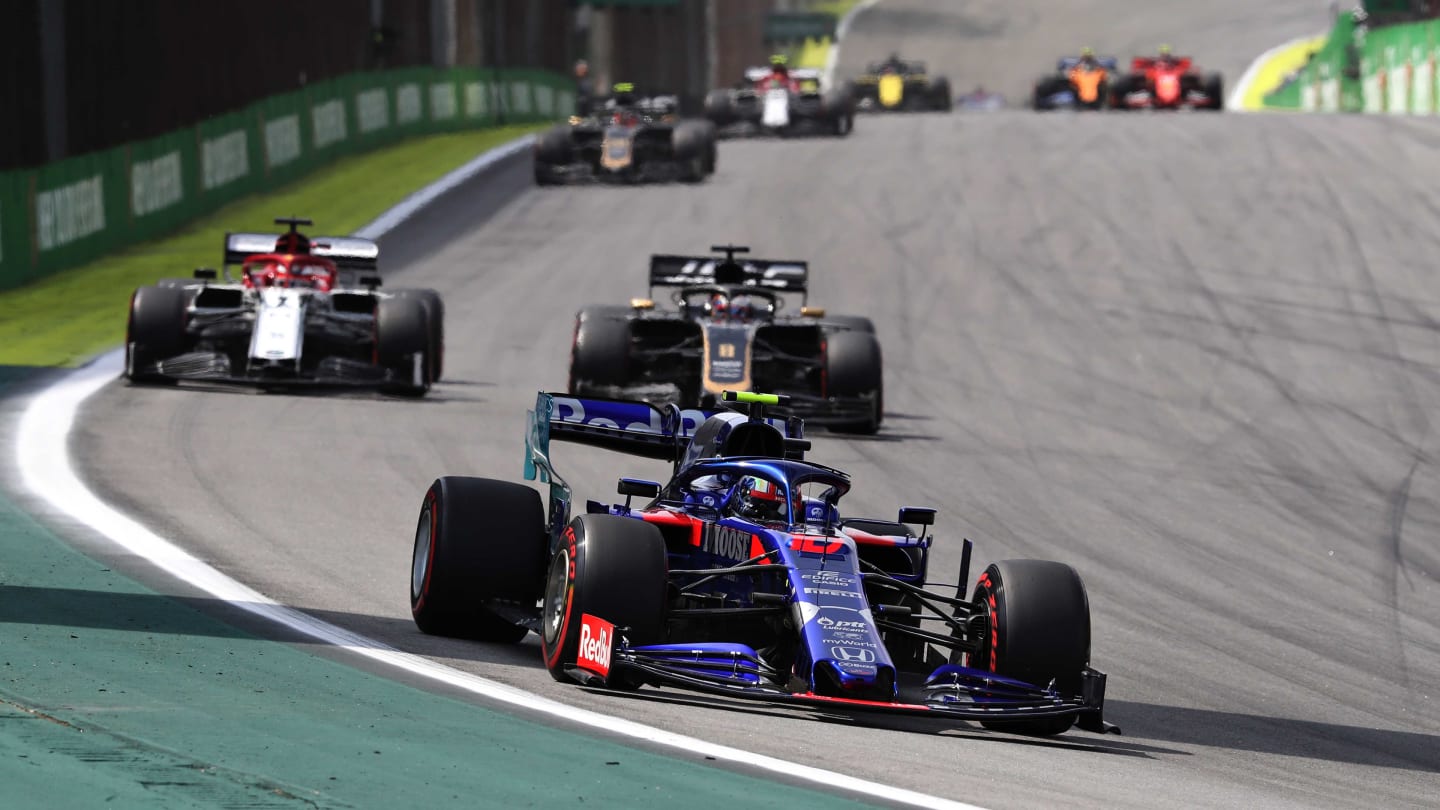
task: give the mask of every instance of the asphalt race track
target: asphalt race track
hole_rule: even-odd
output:
[[[497,171],[386,238],[392,284],[438,287],[448,302],[447,380],[424,401],[109,386],[89,402],[74,444],[95,489],[232,575],[276,598],[395,646],[558,699],[710,739],[988,807],[1432,806],[1440,792],[1440,439],[1431,422],[1440,411],[1440,122],[1401,119],[1274,115],[1035,115],[1022,111],[985,116],[919,115],[862,119],[850,139],[725,143],[716,177],[704,186],[530,189],[524,164]],[[700,251],[723,240],[751,244],[759,254],[813,261],[815,304],[874,317],[887,356],[887,424],[875,439],[817,438],[813,459],[852,471],[857,482],[846,512],[890,515],[902,503],[942,508],[933,576],[953,577],[963,535],[976,541],[977,561],[1032,556],[1069,561],[1087,580],[1094,619],[1093,665],[1110,674],[1108,715],[1126,734],[1019,738],[967,726],[834,717],[692,699],[673,690],[618,697],[555,684],[543,670],[535,638],[514,649],[420,636],[408,618],[407,585],[414,521],[424,488],[440,473],[520,478],[523,416],[537,389],[563,387],[575,309],[642,294],[648,253]],[[949,75],[957,91],[982,83],[1017,98],[1063,51],[1148,52],[1164,41],[1234,81],[1256,53],[1325,26],[1314,0],[1184,2],[887,0],[857,19],[842,53],[840,76],[895,49]],[[610,498],[618,474],[663,476],[664,465],[560,445],[556,459],[582,497]]]

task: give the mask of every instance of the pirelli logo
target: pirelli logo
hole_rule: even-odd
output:
[[[702,550],[730,560],[741,561],[748,559],[752,556],[750,552],[754,536],[750,532],[714,524],[707,524],[702,534]]]

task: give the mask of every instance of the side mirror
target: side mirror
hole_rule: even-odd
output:
[[[195,268],[193,275],[194,279],[207,280],[213,280],[217,278],[217,271],[213,268]]]
[[[937,510],[932,508],[918,507],[902,507],[899,511],[898,522],[902,524],[912,524],[924,527],[933,526]]]
[[[631,499],[636,496],[651,498],[658,497],[661,488],[658,482],[643,479],[621,478],[617,486],[618,493],[626,497],[625,506],[628,510],[631,505]]]

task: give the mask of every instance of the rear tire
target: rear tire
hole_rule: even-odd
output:
[[[160,375],[154,370],[157,363],[186,352],[188,344],[185,328],[188,293],[178,286],[149,286],[138,288],[132,296],[127,327],[125,376],[133,383],[175,384],[176,380]]]
[[[951,112],[953,108],[953,96],[950,84],[947,78],[936,78],[932,85],[932,102],[934,109],[943,112]]]
[[[428,348],[428,356],[430,363],[430,378],[432,383],[440,380],[443,373],[444,347],[444,329],[445,309],[443,300],[438,292],[432,289],[409,289],[396,292],[398,297],[420,299],[426,310],[426,316],[429,327],[430,340]]]
[[[422,396],[429,390],[431,363],[428,350],[432,337],[425,304],[420,298],[406,297],[380,298],[376,312],[376,359],[379,366],[391,373],[391,378],[383,387],[383,391],[408,396]],[[414,357],[417,353],[421,355],[417,374]]]
[[[723,89],[709,91],[704,100],[704,114],[706,118],[718,126],[723,126],[731,123],[734,115],[730,91]]]
[[[1007,560],[991,564],[981,576],[975,591],[975,609],[989,617],[985,652],[970,655],[970,666],[1045,687],[1052,679],[1062,695],[1073,696],[1080,694],[1082,672],[1090,658],[1090,617],[1086,590],[1076,570],[1062,563],[1042,560]],[[992,730],[1046,736],[1061,734],[1074,724],[1074,716],[1023,721],[982,721],[981,725]]]
[[[436,480],[427,492],[418,521],[412,558],[411,593],[412,617],[423,633],[513,644],[523,639],[529,630],[492,613],[485,603],[498,599],[533,608],[542,593],[547,544],[543,508],[539,494],[531,488],[513,483],[479,478],[445,477]]]
[[[827,334],[826,341],[827,396],[868,399],[873,405],[872,416],[856,422],[832,426],[832,430],[869,435],[876,433],[883,420],[883,365],[879,343],[873,334],[860,331],[843,331]]]
[[[563,535],[546,577],[542,615],[542,648],[547,669],[556,681],[570,681],[565,669],[576,662],[582,613],[612,622],[631,644],[639,645],[660,642],[664,630],[667,578],[666,548],[658,528],[639,520],[611,515],[588,514],[574,519]],[[614,679],[610,684],[619,688],[636,688],[637,682]]]
[[[1209,109],[1216,111],[1222,111],[1225,105],[1225,101],[1223,91],[1223,78],[1219,73],[1209,75],[1206,79],[1204,85],[1204,90],[1206,94],[1213,102]]]
[[[873,321],[867,317],[851,315],[835,315],[822,318],[824,322],[843,326],[848,330],[872,334],[876,333]]]
[[[631,336],[629,320],[630,310],[610,305],[583,308],[576,316],[576,328],[572,348],[568,387],[569,393],[581,395],[599,388],[624,387],[630,380],[630,352]]]
[[[538,136],[534,150],[534,178],[537,185],[542,186],[557,185],[560,181],[556,174],[555,167],[568,165],[573,162],[572,134],[570,127],[564,124],[559,124]]]

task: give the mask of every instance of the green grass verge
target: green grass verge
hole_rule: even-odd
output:
[[[297,215],[314,219],[316,233],[345,234],[363,226],[413,192],[486,150],[545,126],[527,125],[421,137],[359,156],[347,157],[275,191],[242,198],[164,238],[136,245],[99,260],[0,295],[0,366],[71,366],[124,341],[127,302],[133,290],[163,277],[183,277],[199,266],[214,266],[219,262],[224,232],[274,230],[273,217]]]

